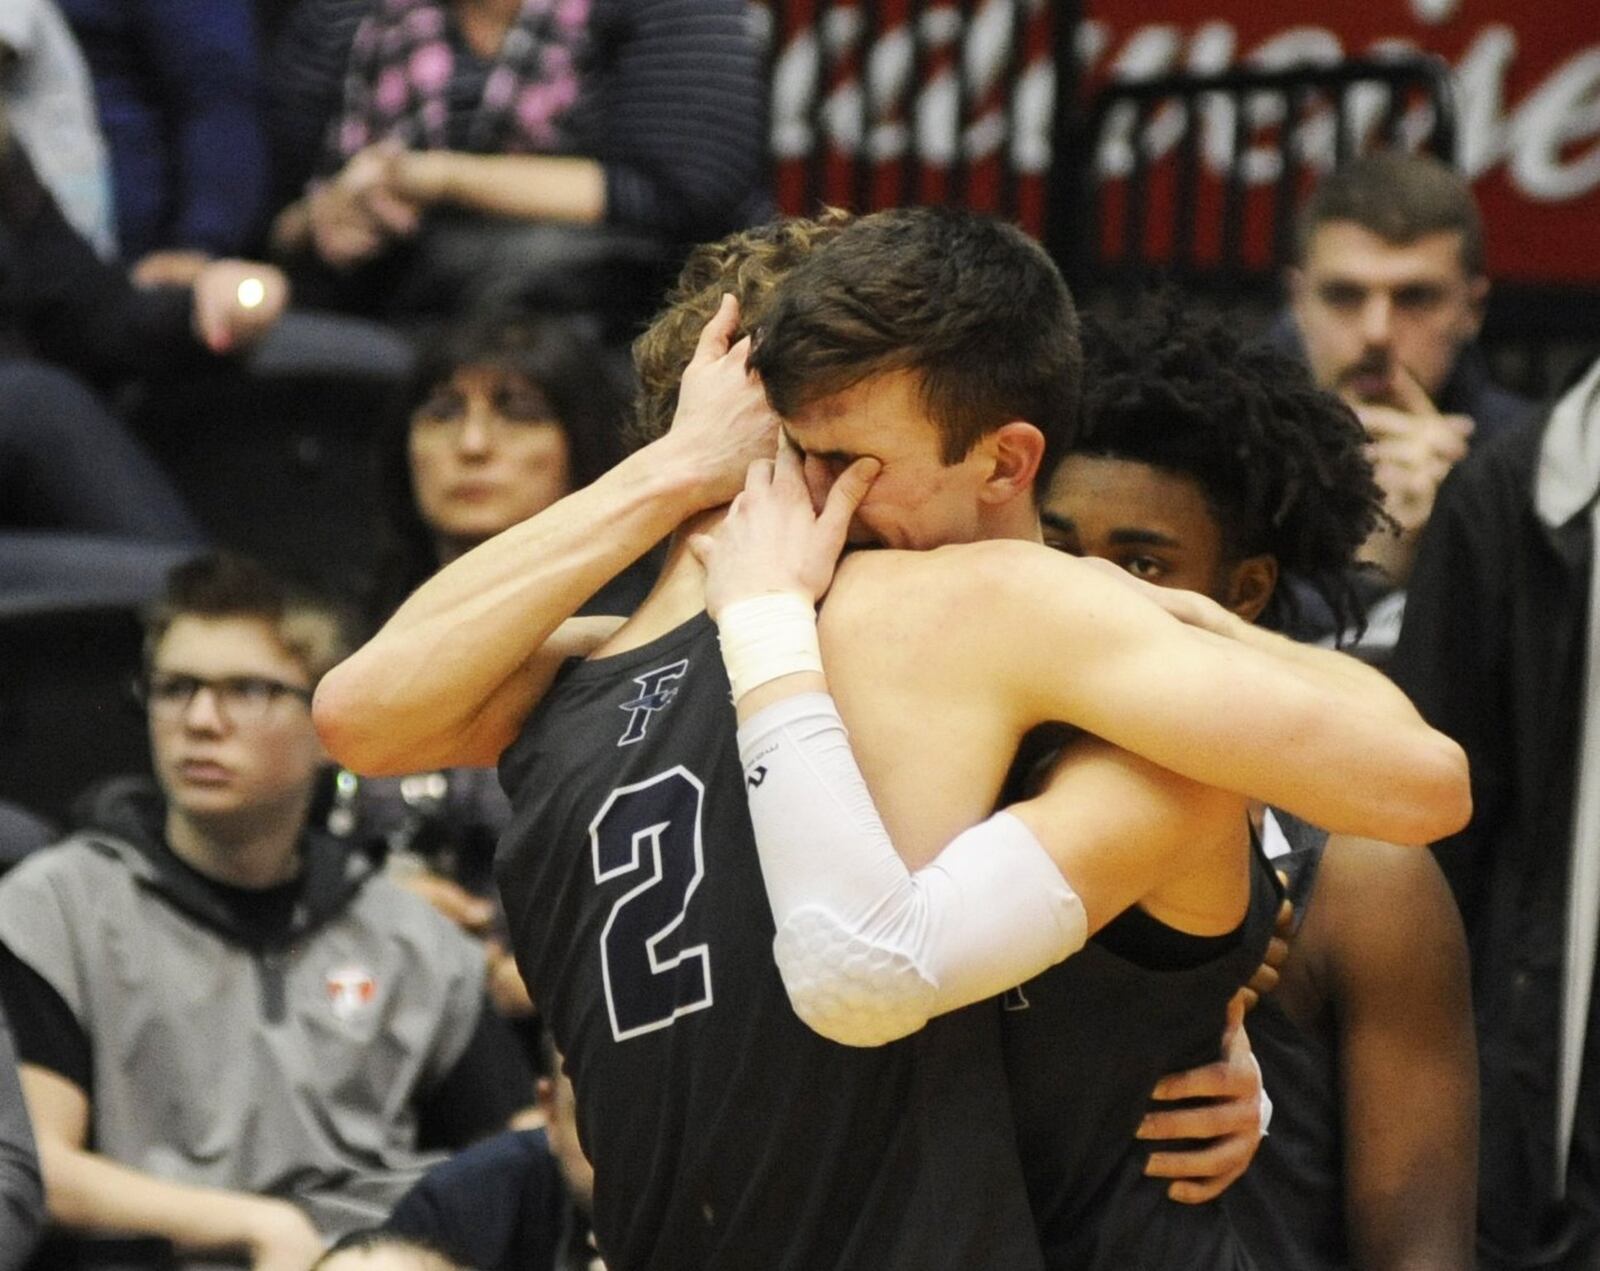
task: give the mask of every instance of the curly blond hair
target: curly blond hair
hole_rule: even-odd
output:
[[[693,355],[703,327],[717,311],[723,294],[732,292],[740,304],[739,338],[757,331],[775,287],[789,271],[854,220],[849,212],[827,207],[817,218],[784,217],[694,248],[666,298],[665,307],[631,347],[639,386],[626,435],[631,446],[643,445],[665,434],[676,409],[680,379]]]

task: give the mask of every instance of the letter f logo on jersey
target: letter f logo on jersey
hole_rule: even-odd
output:
[[[645,736],[651,715],[669,705],[677,694],[676,682],[684,675],[689,664],[686,658],[669,665],[652,670],[634,678],[634,682],[641,688],[637,697],[620,705],[620,709],[631,712],[628,724],[617,745],[624,746],[641,740]]]

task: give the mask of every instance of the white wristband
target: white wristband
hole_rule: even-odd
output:
[[[760,595],[728,604],[717,620],[720,644],[735,703],[751,690],[780,677],[805,671],[823,672],[814,607],[809,598],[791,591]]]

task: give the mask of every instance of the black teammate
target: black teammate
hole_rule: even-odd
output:
[[[1278,1108],[1272,1131],[1245,1178],[1223,1201],[1261,1264],[1290,1271],[1330,1271],[1337,1267],[1454,1269],[1472,1264],[1476,1149],[1476,1069],[1467,988],[1467,954],[1450,895],[1431,855],[1343,835],[1333,838],[1279,813],[1267,831],[1290,878],[1298,931],[1279,985],[1250,1017],[1250,1034]],[[1350,565],[1377,518],[1379,502],[1359,423],[1334,399],[1315,390],[1299,366],[1271,350],[1246,347],[1219,322],[1158,305],[1134,320],[1087,333],[1083,434],[1055,474],[1043,510],[1046,542],[1075,554],[1098,556],[1153,584],[1200,592],[1246,619],[1277,627],[1293,621],[1291,579],[1311,589],[1347,629],[1359,616]]]

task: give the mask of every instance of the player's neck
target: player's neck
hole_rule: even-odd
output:
[[[978,538],[982,540],[1012,539],[1042,543],[1043,539],[1038,507],[1030,496],[1023,495],[996,506],[984,509],[981,517]]]
[[[720,522],[727,509],[719,508],[701,514],[680,526],[671,540],[666,561],[651,591],[639,608],[598,653],[608,656],[625,652],[656,639],[688,621],[705,609],[704,571],[687,546],[692,534],[711,532]]]

